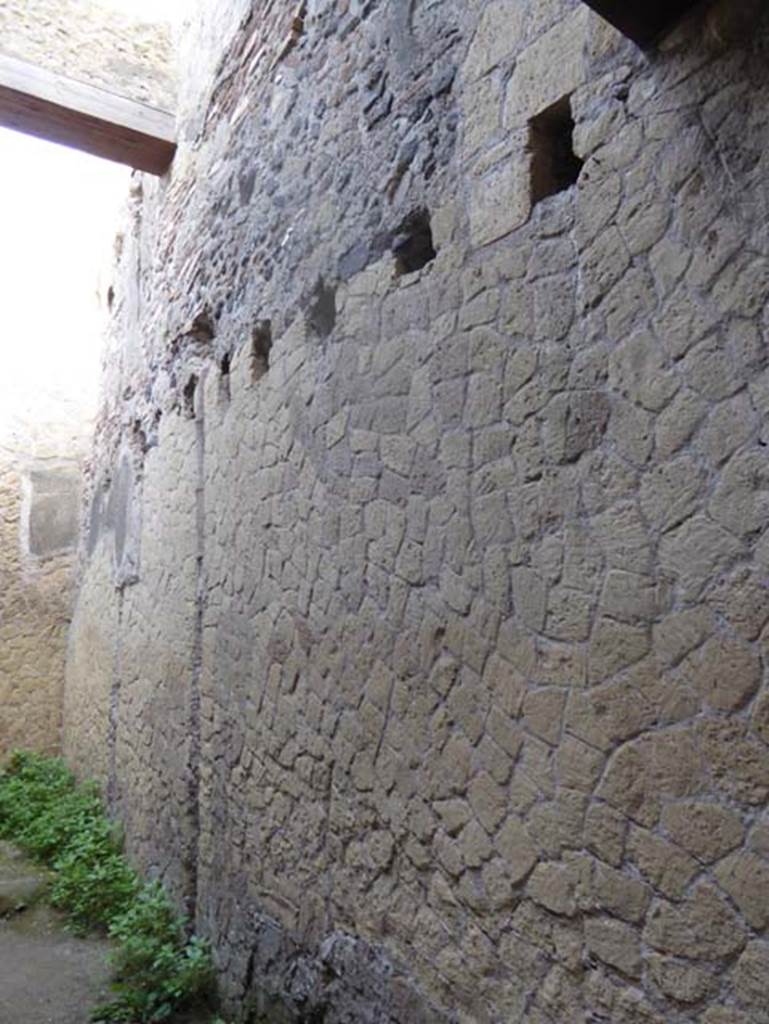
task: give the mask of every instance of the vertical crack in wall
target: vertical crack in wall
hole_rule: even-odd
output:
[[[124,601],[124,591],[122,587],[117,590],[117,612],[116,639],[113,657],[107,741],[108,754],[107,805],[112,815],[117,812],[118,789],[117,744],[122,667],[122,628]]]
[[[332,758],[328,767],[328,774],[323,798],[325,810],[323,822],[323,849],[327,849],[331,833],[331,823],[333,819],[334,777],[336,766],[336,759]],[[324,931],[328,931],[333,921],[333,899],[335,874],[333,865],[325,872],[323,897],[324,901],[324,918],[323,925]]]
[[[191,833],[188,846],[189,878],[188,917],[193,927],[197,916],[198,894],[200,820],[201,702],[201,682],[203,658],[203,630],[205,605],[204,561],[205,539],[205,420],[204,392],[206,372],[204,368],[199,377],[195,399],[196,467],[197,480],[195,496],[196,572],[195,617],[194,621],[190,705],[190,742],[188,772],[188,790]]]

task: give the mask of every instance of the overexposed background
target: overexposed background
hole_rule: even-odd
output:
[[[130,171],[126,168],[0,128],[0,275],[2,370],[0,377],[0,430],[21,415],[44,421],[54,414],[54,406],[76,407],[89,417],[94,410],[98,388],[104,312],[98,296],[99,279],[105,280],[113,243],[128,190]]]
[[[85,154],[0,128],[0,343],[3,361],[0,376],[0,447],[27,445],[35,435],[45,435],[59,422],[66,431],[93,417],[97,402],[105,311],[99,296],[100,281],[108,281],[113,248],[129,186],[131,170]],[[183,0],[101,0],[107,6],[153,21],[177,21],[190,6]]]
[[[145,18],[150,21],[156,22],[161,20],[174,21],[181,19],[185,12],[185,8],[189,8],[192,0],[101,0],[103,6],[108,7]]]

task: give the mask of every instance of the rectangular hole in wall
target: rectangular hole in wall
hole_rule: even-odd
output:
[[[531,192],[533,205],[550,196],[569,189],[577,182],[583,163],[575,153],[573,147],[574,124],[570,97],[566,96],[531,119],[529,123],[529,144],[532,157],[531,164]]]
[[[392,250],[395,257],[396,276],[402,276],[419,271],[436,257],[429,212],[425,209],[420,209],[411,213],[398,228],[392,242]]]

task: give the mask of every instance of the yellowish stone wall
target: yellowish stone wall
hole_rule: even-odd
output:
[[[61,748],[62,706],[68,630],[72,607],[81,468],[80,453],[65,428],[58,435],[55,427],[19,422],[10,430],[6,418],[0,442],[0,712],[0,759],[17,747],[53,753]],[[34,491],[45,480],[53,481],[54,491],[47,508],[40,508],[48,500]],[[58,509],[51,513],[52,502]]]
[[[475,1024],[768,1024],[769,760],[767,657],[769,610],[768,364],[769,24],[716,47],[695,22],[666,51],[644,55],[571,0],[419,0],[411,5],[314,0],[299,12],[268,2],[233,31],[228,5],[208,4],[198,40],[214,38],[219,10],[225,46],[200,58],[216,75],[181,112],[184,141],[169,180],[138,189],[115,283],[115,317],[94,455],[92,524],[72,645],[67,748],[74,758],[84,736],[129,832],[133,857],[168,880],[214,945],[226,1001],[286,1020]],[[572,186],[535,204],[531,193],[532,119],[568,98],[574,121],[572,145],[583,166]],[[407,274],[396,257],[412,224],[427,212],[436,258]]]

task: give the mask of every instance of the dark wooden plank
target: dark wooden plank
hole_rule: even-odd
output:
[[[94,86],[73,80],[14,58],[0,56],[0,125],[68,146],[157,175],[162,175],[168,170],[176,149],[174,116]]]
[[[628,37],[644,48],[650,47],[688,13],[700,4],[702,0],[584,0],[584,2]]]

